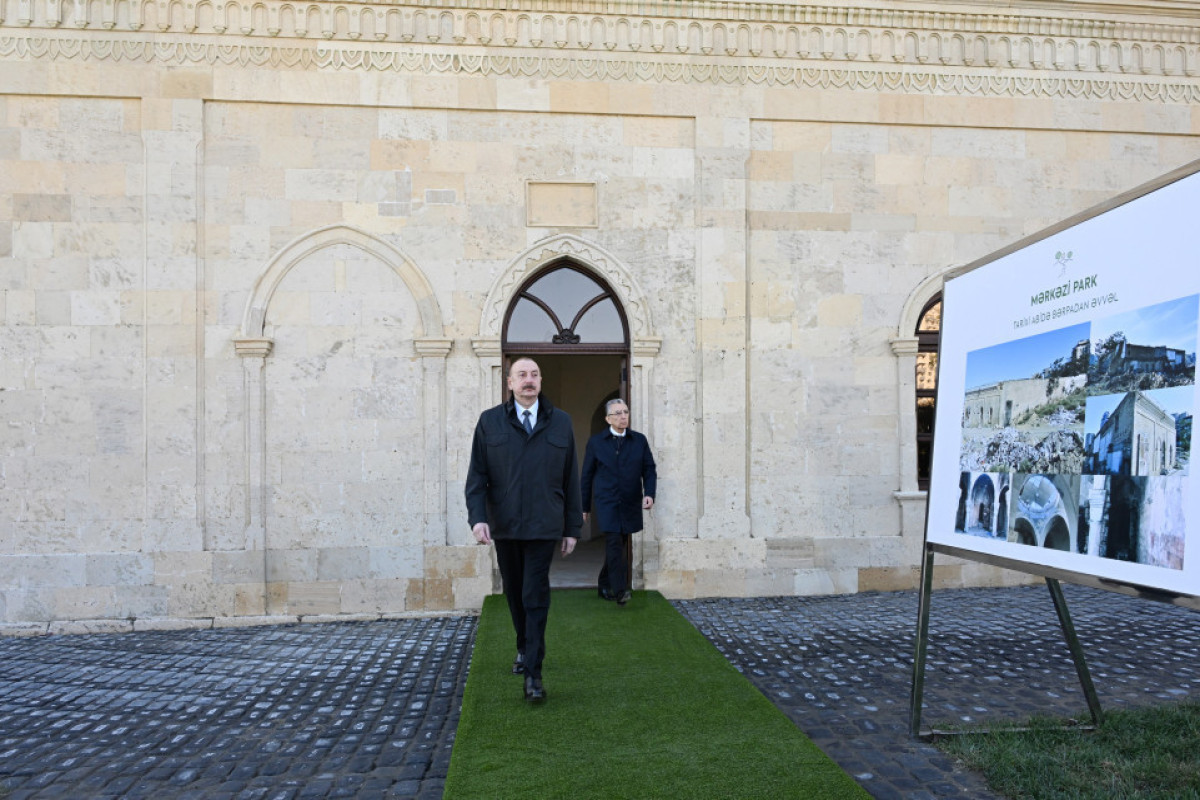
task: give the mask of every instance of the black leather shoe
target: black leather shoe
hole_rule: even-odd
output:
[[[546,694],[541,679],[526,675],[524,683],[524,696],[527,702],[538,703],[546,700]]]
[[[623,606],[627,604],[631,598],[631,592],[627,590],[624,590],[617,596],[616,601],[618,605]]]
[[[513,662],[512,669],[512,674],[521,674],[524,672],[523,653],[518,652]]]
[[[615,599],[613,595],[606,589],[602,587],[598,587],[598,597],[603,600],[610,601]]]

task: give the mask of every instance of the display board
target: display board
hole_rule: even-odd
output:
[[[1196,354],[1200,323],[1200,161],[966,267],[945,283],[933,457],[925,542],[955,554],[1069,580],[1086,578],[1186,597],[1190,606],[1200,592],[1200,494],[1193,457],[1192,428],[1197,403]]]

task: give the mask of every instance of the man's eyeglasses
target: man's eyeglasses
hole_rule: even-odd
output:
[[[607,416],[629,416],[629,410],[621,410],[619,411],[608,412]]]

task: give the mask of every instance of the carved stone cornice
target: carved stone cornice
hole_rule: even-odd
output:
[[[502,347],[499,337],[473,337],[471,340],[473,352],[479,358],[499,358],[502,354]]]
[[[235,353],[240,357],[247,358],[265,358],[269,356],[273,348],[273,340],[268,338],[234,338]]]
[[[919,340],[915,337],[897,337],[889,339],[893,354],[898,357],[908,356],[915,357],[919,351]]]
[[[748,84],[981,96],[1002,95],[1200,103],[1200,3],[1107,2],[1005,3],[1002,14],[991,5],[930,2],[840,5],[649,0],[451,0],[421,4],[321,0],[300,4],[290,0],[220,0],[198,3],[175,0],[109,0],[102,3],[56,0],[0,0],[0,59],[129,61],[170,65],[207,65],[599,80],[742,85]]]
[[[438,337],[422,337],[414,340],[414,348],[418,355],[424,358],[446,358],[452,350],[453,339]]]
[[[634,356],[647,357],[656,357],[660,353],[662,345],[662,337],[655,336],[653,337],[639,337],[634,339],[632,343],[632,351]]]

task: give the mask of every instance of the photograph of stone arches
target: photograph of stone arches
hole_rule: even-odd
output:
[[[954,531],[961,534],[1077,554],[1179,570],[1183,568],[1186,530],[1184,476],[1156,477],[1121,475],[1068,475],[984,473],[962,472]]]
[[[960,468],[964,472],[1013,472],[1059,474],[1081,474],[1085,456],[1083,436],[1089,361],[1089,324],[1080,324],[967,353]]]
[[[955,532],[1003,541],[1007,538],[1010,492],[1010,476],[1005,473],[979,473],[963,472],[960,477],[960,493],[955,525]]]
[[[1010,542],[1070,552],[1079,552],[1079,491],[1081,476],[1074,475],[1015,474],[1012,481],[1010,521],[1007,538]]]

